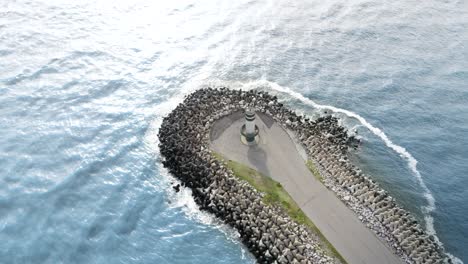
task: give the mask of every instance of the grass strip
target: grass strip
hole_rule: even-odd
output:
[[[323,183],[324,180],[318,169],[317,169],[312,160],[308,160],[306,163],[306,164],[308,168],[312,173],[316,179]]]
[[[214,156],[232,170],[235,176],[242,180],[246,181],[257,190],[265,194],[262,200],[267,204],[280,206],[292,219],[298,223],[306,226],[319,238],[319,242],[324,250],[330,255],[340,260],[341,263],[345,264],[347,263],[344,259],[334,247],[325,237],[315,225],[303,212],[297,204],[288,193],[284,189],[280,183],[269,177],[263,175],[254,169],[232,160],[226,160],[220,153],[212,152]],[[323,178],[311,161],[307,161],[307,166],[315,177],[322,182]]]

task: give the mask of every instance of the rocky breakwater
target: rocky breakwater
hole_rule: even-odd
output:
[[[201,209],[209,211],[239,231],[242,240],[256,258],[259,263],[332,263],[337,261],[326,255],[319,246],[315,237],[305,227],[294,222],[279,208],[265,204],[262,199],[262,195],[247,183],[238,179],[224,164],[214,157],[209,149],[209,134],[212,122],[220,117],[242,109],[246,106],[246,102],[255,101],[260,94],[249,93],[224,89],[201,89],[190,95],[164,119],[159,131],[160,147],[161,154],[164,158],[163,164],[185,186],[191,188],[194,199]],[[272,97],[264,97],[270,101]]]
[[[225,88],[217,89],[201,89],[185,98],[180,105],[164,119],[159,132],[160,146],[164,166],[186,186],[191,188],[195,200],[201,209],[209,211],[238,230],[244,243],[257,258],[260,263],[328,263],[336,261],[325,254],[318,245],[317,238],[304,227],[294,222],[279,208],[265,204],[262,199],[262,195],[247,183],[236,178],[230,170],[213,156],[209,148],[209,135],[212,123],[219,118],[248,107],[272,116],[279,124],[295,133],[297,138],[305,147],[308,155],[320,172],[324,180],[324,184],[358,215],[360,220],[376,233],[381,239],[386,240],[391,248],[408,263],[442,263],[450,261],[432,236],[428,236],[413,217],[403,209],[376,183],[366,176],[354,165],[349,162],[350,147],[356,147],[356,139],[348,134],[345,128],[338,124],[338,119],[327,114],[315,120],[299,115],[283,106],[276,97],[263,92],[230,90]]]
[[[323,116],[313,121],[303,116],[299,116],[292,111],[285,109],[280,105],[276,107],[273,103],[269,111],[274,113],[274,118],[286,128],[292,130],[305,148],[309,157],[317,168],[324,179],[324,184],[331,190],[350,208],[358,215],[360,220],[369,228],[375,232],[377,236],[386,241],[393,250],[408,263],[451,263],[443,248],[436,242],[433,236],[427,234],[414,217],[399,206],[393,198],[374,181],[362,173],[362,171],[349,161],[350,149],[358,147],[358,140],[352,136],[348,136],[346,129],[338,124],[338,119],[330,115]]]

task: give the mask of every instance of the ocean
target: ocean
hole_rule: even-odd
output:
[[[300,113],[317,116],[326,111],[340,117],[343,125],[362,138],[362,146],[352,154],[355,162],[419,219],[428,232],[436,236],[457,263],[468,262],[468,5],[463,1],[422,1],[402,0],[382,2],[373,0],[291,1],[130,1],[0,0],[0,263],[255,263],[255,259],[239,241],[237,233],[207,213],[198,210],[187,188],[177,194],[171,187],[176,180],[162,167],[156,134],[163,118],[189,93],[205,86],[226,86],[236,89],[261,89],[277,95],[287,105]]]

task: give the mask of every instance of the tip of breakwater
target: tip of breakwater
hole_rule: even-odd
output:
[[[331,261],[313,238],[307,235],[303,226],[297,224],[282,212],[263,203],[261,194],[251,186],[233,176],[231,171],[213,157],[209,148],[209,138],[211,126],[215,120],[248,107],[272,116],[275,120],[294,132],[310,157],[317,157],[314,161],[324,178],[324,184],[351,209],[358,215],[363,222],[391,247],[394,252],[408,263],[437,263],[448,260],[443,251],[408,212],[403,209],[377,184],[364,175],[359,169],[348,161],[347,153],[354,140],[343,127],[339,126],[337,118],[327,115],[314,120],[297,114],[280,103],[276,97],[264,92],[206,88],[192,93],[164,119],[159,132],[160,146],[164,166],[187,187],[191,188],[195,201],[202,210],[206,210],[238,230],[244,243],[261,263],[303,261],[310,262]],[[284,238],[295,243],[283,243]]]

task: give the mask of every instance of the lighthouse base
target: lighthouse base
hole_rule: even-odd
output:
[[[244,123],[241,128],[241,142],[246,145],[256,145],[259,141],[260,140],[259,133],[259,129],[255,124],[255,132],[252,134],[251,132],[250,134],[246,133],[246,127]]]

